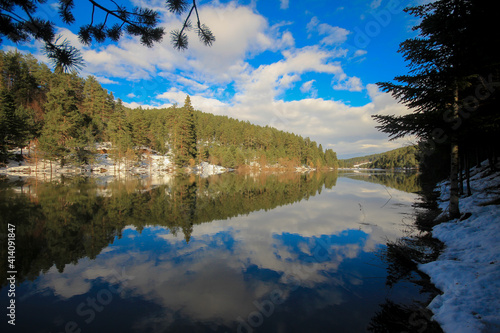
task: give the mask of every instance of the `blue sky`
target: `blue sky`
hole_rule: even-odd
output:
[[[408,71],[398,50],[399,43],[416,34],[410,29],[417,22],[402,10],[407,5],[418,5],[422,0],[405,1],[395,0],[308,0],[198,1],[202,21],[211,28],[217,40],[211,48],[201,44],[194,32],[189,36],[189,50],[182,52],[174,50],[167,34],[162,42],[151,48],[143,47],[135,37],[124,37],[117,43],[96,44],[89,47],[80,44],[76,35],[80,24],[89,23],[91,7],[84,0],[76,2],[75,15],[78,21],[70,26],[63,25],[58,19],[55,3],[50,1],[43,7],[43,13],[58,26],[58,32],[81,49],[86,65],[80,75],[95,75],[103,86],[130,107],[168,107],[174,103],[183,104],[186,94],[191,95],[193,106],[202,111],[249,121],[259,125],[267,125],[308,137],[337,152],[340,157],[350,157],[390,150],[410,143],[409,139],[389,142],[386,135],[375,130],[376,123],[370,117],[375,114],[403,114],[409,112],[404,106],[399,105],[388,95],[380,92],[374,83],[389,80]],[[155,1],[130,0],[129,6],[150,7],[161,13],[161,24],[168,32],[182,26],[182,17],[171,14],[165,9],[163,0]],[[19,50],[33,52],[41,61],[46,61],[40,50],[40,43],[34,42],[27,45],[18,45]],[[1,48],[5,50],[13,47],[4,42]],[[104,0],[100,3],[113,7],[110,1]]]

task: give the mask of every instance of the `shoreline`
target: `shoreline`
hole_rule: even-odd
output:
[[[194,166],[181,168],[175,166],[170,155],[163,155],[152,152],[140,154],[140,161],[129,161],[124,159],[117,161],[106,152],[97,153],[93,155],[93,162],[77,166],[70,164],[61,167],[59,161],[48,161],[41,159],[33,163],[29,159],[28,151],[26,148],[21,156],[18,150],[14,151],[21,161],[9,160],[4,166],[0,167],[0,175],[15,177],[27,177],[42,178],[64,176],[77,176],[103,178],[116,177],[139,176],[161,177],[166,176],[172,176],[181,172],[198,174],[204,177],[233,171],[233,169],[223,167],[219,165],[214,165],[204,162]]]
[[[499,204],[500,190],[500,171],[491,172],[487,162],[483,162],[480,168],[475,167],[471,169],[471,179],[472,195],[468,197],[461,195],[460,202],[461,218],[440,223],[432,228],[432,236],[444,243],[444,248],[436,260],[418,265],[418,269],[429,276],[432,283],[444,293],[435,297],[427,306],[433,313],[433,319],[439,323],[444,332],[500,332],[500,263],[498,257],[500,250],[500,208]],[[443,181],[436,186],[439,193],[438,205],[442,212],[435,220],[442,221],[447,211],[449,196],[449,181]]]
[[[194,166],[177,167],[170,161],[170,157],[162,155],[143,156],[140,162],[115,164],[111,158],[107,157],[102,157],[100,162],[78,166],[68,164],[62,167],[56,162],[52,162],[52,167],[48,161],[40,161],[36,164],[32,164],[25,161],[19,162],[11,160],[4,166],[0,167],[0,176],[12,177],[41,178],[66,176],[71,177],[76,176],[96,178],[133,177],[169,177],[181,174],[193,174],[205,177],[231,172],[248,172],[252,173],[273,172],[281,173],[284,172],[305,173],[313,171],[317,171],[319,169],[302,166],[292,168],[278,165],[267,165],[263,167],[256,165],[247,165],[238,167],[235,169],[212,164],[204,161]],[[336,169],[329,168],[319,170],[331,171]]]
[[[251,172],[291,172],[304,173],[318,170],[305,165],[293,167],[277,164],[261,166],[258,162],[252,162],[248,165],[239,166],[234,169],[212,164],[205,161],[192,166],[178,167],[173,161],[173,157],[169,154],[162,155],[150,150],[140,155],[139,161],[133,161],[122,159],[117,162],[107,151],[107,146],[100,145],[96,147],[100,152],[94,154],[92,163],[76,166],[69,163],[61,168],[59,161],[52,161],[40,159],[33,163],[29,155],[29,149],[25,148],[21,154],[19,148],[10,152],[18,159],[11,159],[0,167],[0,176],[17,177],[51,178],[55,176],[77,176],[103,178],[137,176],[141,177],[145,176],[154,177],[174,176],[181,173],[198,175],[205,177],[241,170]],[[336,170],[333,168],[324,168],[324,170]]]

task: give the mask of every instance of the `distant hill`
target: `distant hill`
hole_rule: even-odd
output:
[[[338,163],[340,168],[352,168],[356,167],[369,168],[392,169],[405,168],[418,168],[418,162],[416,158],[417,148],[414,144],[413,146],[409,146],[395,149],[387,152],[352,158],[339,160]]]
[[[382,153],[379,154],[375,154],[358,157],[351,158],[347,159],[341,159],[338,161],[340,169],[341,168],[352,168],[361,164],[370,163],[381,157]]]

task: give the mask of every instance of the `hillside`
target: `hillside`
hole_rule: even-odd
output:
[[[324,151],[320,144],[292,133],[283,132],[268,126],[258,126],[224,116],[217,116],[193,109],[189,95],[182,107],[175,105],[168,108],[145,110],[141,108],[130,109],[101,86],[95,77],[82,78],[73,73],[54,73],[44,64],[37,61],[33,56],[0,51],[0,164],[6,165],[8,161],[24,159],[23,149],[29,147],[29,159],[36,163],[42,160],[51,164],[80,166],[92,164],[98,157],[100,143],[110,143],[109,156],[115,164],[130,165],[141,162],[144,151],[151,151],[160,155],[169,155],[177,167],[192,166],[205,162],[232,168],[255,165],[263,167],[283,167],[292,168],[304,165],[315,168],[337,168],[336,154],[330,149]]]
[[[385,169],[397,169],[418,168],[418,162],[416,158],[417,150],[417,146],[410,146],[399,148],[386,152],[378,154],[374,154],[365,156],[339,160],[338,163],[340,168],[351,168],[355,167]]]

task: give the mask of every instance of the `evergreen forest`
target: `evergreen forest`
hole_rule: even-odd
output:
[[[360,167],[365,168],[388,169],[417,169],[419,166],[419,151],[418,146],[414,145],[410,146],[399,148],[383,153],[364,156],[347,159],[338,160],[339,167],[344,168],[353,168],[355,165],[364,164]]]
[[[178,167],[193,166],[203,161],[231,168],[253,165],[290,167],[307,166],[313,168],[337,168],[337,154],[330,149],[325,150],[313,140],[267,126],[259,126],[224,116],[218,116],[195,110],[191,104],[191,99],[187,95],[183,106],[174,105],[163,109],[130,109],[101,86],[95,77],[80,78],[76,73],[65,73],[57,70],[53,71],[29,54],[25,55],[13,51],[5,52],[1,51],[0,56],[0,163],[5,163],[10,159],[23,159],[22,150],[29,146],[29,158],[33,163],[42,159],[62,165],[84,165],[92,162],[98,152],[96,148],[98,143],[107,142],[111,143],[109,154],[117,163],[139,161],[144,151],[170,155]],[[12,153],[20,149],[21,153]]]

